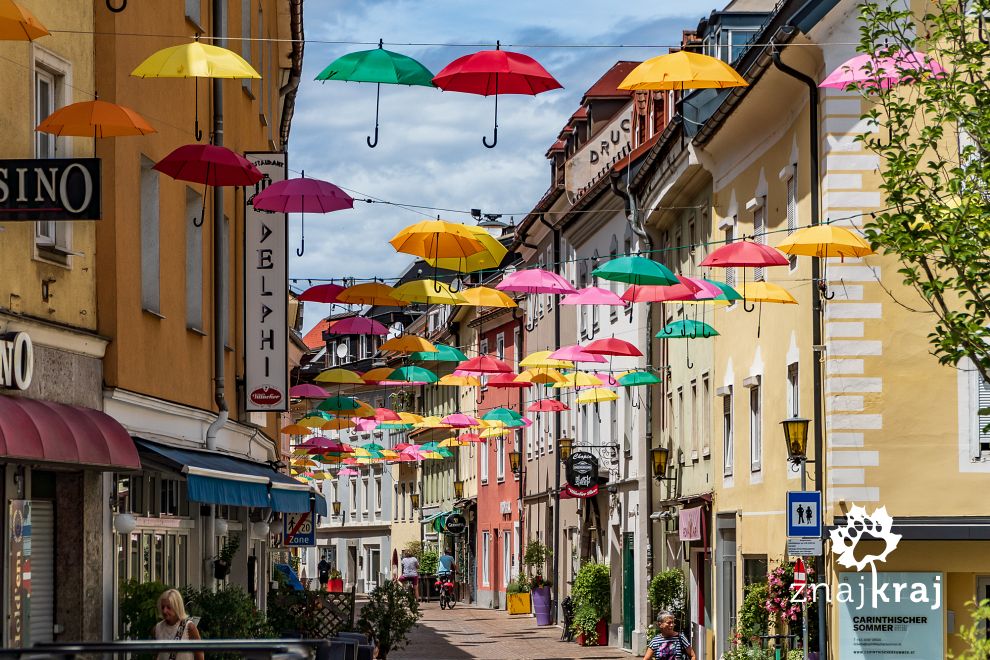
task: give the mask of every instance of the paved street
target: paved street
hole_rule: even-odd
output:
[[[410,644],[400,651],[390,654],[390,658],[402,660],[436,660],[480,658],[501,659],[510,658],[524,660],[555,660],[571,658],[632,658],[631,654],[609,647],[582,647],[574,643],[560,641],[561,629],[554,626],[537,627],[534,618],[523,616],[509,616],[504,611],[458,606],[453,611],[442,611],[436,603],[424,603],[422,607],[423,617],[412,635]]]

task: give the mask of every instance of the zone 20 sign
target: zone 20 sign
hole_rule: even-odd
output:
[[[315,527],[313,523],[313,515],[309,512],[303,513],[284,513],[283,542],[283,547],[307,547],[316,545],[316,538]]]

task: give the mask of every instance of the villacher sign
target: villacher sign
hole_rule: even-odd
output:
[[[78,159],[36,159],[0,160],[0,222],[19,220],[98,220],[101,216],[101,199],[100,160],[95,158]]]

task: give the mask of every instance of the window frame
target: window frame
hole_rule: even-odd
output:
[[[733,475],[734,465],[734,442],[733,387],[729,385],[726,393],[723,397],[722,424],[723,430],[723,476],[728,477]]]
[[[760,384],[749,387],[750,447],[751,472],[759,472],[762,468],[762,433],[763,429],[762,400],[762,388]]]
[[[69,91],[72,87],[72,63],[36,44],[32,44],[34,55],[30,77],[33,120],[31,130],[48,116],[68,104],[72,100]],[[71,267],[70,258],[79,254],[72,251],[72,223],[67,221],[42,220],[34,222],[33,258],[67,268]],[[72,140],[39,131],[35,131],[33,151],[35,158],[72,157]],[[50,90],[49,99],[50,111],[41,117],[39,79],[47,79]],[[41,153],[43,140],[50,143],[46,153]]]

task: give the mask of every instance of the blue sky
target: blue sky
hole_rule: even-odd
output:
[[[634,0],[622,4],[579,2],[527,2],[512,0],[488,3],[448,0],[412,1],[311,0],[305,3],[306,46],[303,72],[289,146],[289,167],[368,196],[402,203],[453,209],[479,208],[484,211],[520,215],[529,210],[548,188],[550,173],[544,154],[569,116],[575,111],[584,92],[617,60],[640,60],[667,52],[665,47],[679,43],[682,29],[690,29],[719,4],[695,0],[668,2]],[[321,42],[354,41],[377,43],[379,38],[395,43],[493,44],[497,38],[504,44],[637,44],[648,48],[607,48],[511,47],[536,58],[565,88],[535,96],[502,96],[499,101],[499,142],[495,149],[485,149],[480,140],[492,133],[493,99],[424,88],[382,85],[379,146],[371,150],[364,140],[374,129],[375,85],[313,81],[328,63],[346,53],[373,47]],[[412,258],[395,252],[386,241],[403,227],[428,216],[388,205],[358,203],[353,210],[306,217],[306,253],[298,258],[299,217],[290,220],[290,277],[303,278],[397,276]],[[484,48],[468,47],[389,45],[390,49],[417,59],[435,73],[457,57]],[[308,304],[306,327],[312,326],[326,309]],[[443,219],[470,223],[470,215],[442,212]]]

